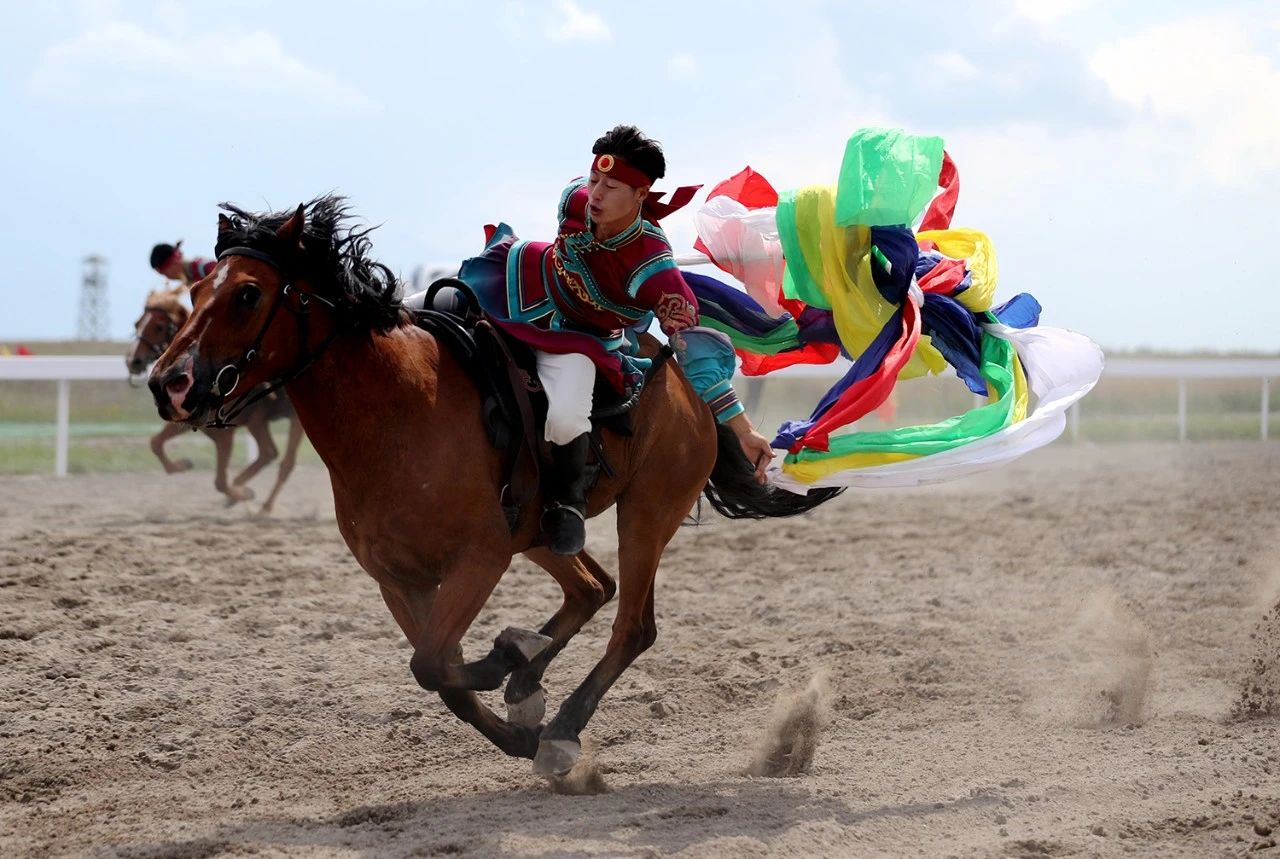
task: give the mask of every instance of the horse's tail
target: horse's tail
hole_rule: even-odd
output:
[[[709,480],[703,491],[709,502],[722,515],[731,519],[778,517],[795,515],[806,512],[843,492],[843,488],[813,488],[804,496],[756,482],[754,469],[743,453],[735,433],[725,425],[717,424],[717,457]]]

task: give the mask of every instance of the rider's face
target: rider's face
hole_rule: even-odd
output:
[[[649,187],[636,188],[592,169],[588,179],[587,185],[588,195],[587,204],[592,222],[598,225],[610,225],[625,224],[635,219]]]
[[[157,270],[168,279],[175,280],[181,279],[182,275],[183,257],[179,254],[174,254],[169,261]]]

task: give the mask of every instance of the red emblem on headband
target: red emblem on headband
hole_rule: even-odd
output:
[[[600,154],[593,159],[592,169],[602,174],[608,174],[610,178],[636,188],[649,186],[653,180],[621,157],[611,154]]]

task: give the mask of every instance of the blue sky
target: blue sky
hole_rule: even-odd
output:
[[[962,190],[955,223],[989,232],[1000,258],[1002,298],[1027,290],[1042,300],[1046,323],[1077,329],[1112,348],[1280,350],[1280,290],[1270,278],[1280,190],[1280,7],[1273,2],[1206,3],[1078,0],[980,0],[974,3],[736,2],[415,2],[387,0],[348,4],[222,0],[218,4],[90,0],[24,4],[8,11],[0,39],[5,204],[0,211],[0,339],[62,338],[74,334],[82,256],[95,252],[109,258],[110,334],[125,338],[148,290],[160,282],[146,264],[151,244],[183,238],[187,249],[208,253],[214,236],[217,201],[281,208],[334,189],[349,195],[367,221],[384,224],[375,235],[376,255],[407,276],[419,264],[455,262],[479,249],[483,223],[505,219],[524,237],[551,238],[560,187],[585,169],[594,137],[617,122],[633,122],[664,143],[669,163],[667,185],[715,182],[749,163],[781,188],[834,180],[847,134],[863,125],[892,125],[943,136],[961,171]],[[679,252],[692,245],[692,218],[682,212],[664,223]]]

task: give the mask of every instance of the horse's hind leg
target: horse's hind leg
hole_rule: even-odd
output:
[[[668,492],[647,491],[633,485],[618,503],[619,556],[620,560],[618,609],[606,654],[584,681],[564,702],[555,717],[541,734],[534,770],[540,775],[559,775],[568,772],[576,761],[580,750],[579,735],[595,711],[602,697],[630,664],[655,641],[657,633],[653,600],[654,580],[661,555],[696,497],[672,498]]]
[[[564,598],[561,606],[538,632],[551,639],[551,643],[532,659],[514,670],[503,692],[509,720],[517,724],[534,726],[540,723],[545,713],[545,696],[541,684],[542,677],[549,663],[593,615],[614,596],[616,585],[607,572],[585,552],[573,557],[557,556],[545,547],[528,550],[525,555],[552,575],[562,588]]]
[[[299,419],[295,416],[290,419],[285,451],[278,468],[275,483],[268,497],[261,510],[262,515],[271,515],[274,505],[282,487],[290,475],[296,464],[297,454],[304,432]]]
[[[182,433],[186,429],[183,425],[175,423],[166,423],[157,434],[150,439],[150,449],[160,461],[166,473],[170,474],[188,471],[193,467],[192,461],[186,458],[175,461],[169,459],[164,450],[164,445],[171,439]]]

